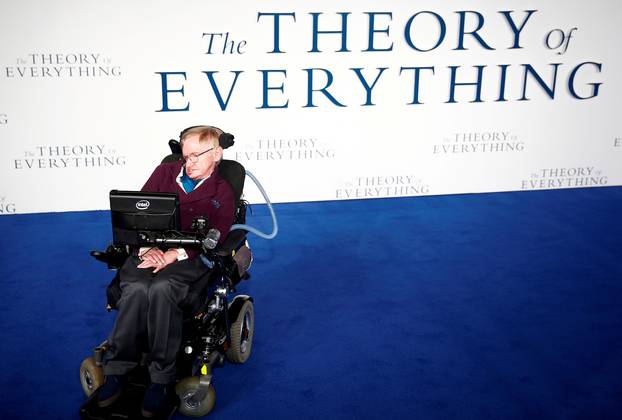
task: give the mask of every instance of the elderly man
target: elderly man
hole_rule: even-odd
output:
[[[198,254],[197,250],[180,248],[164,249],[155,247],[143,249],[128,258],[120,272],[121,297],[118,303],[118,314],[108,341],[109,347],[105,355],[103,368],[106,379],[98,393],[98,406],[105,407],[115,402],[121,394],[127,373],[137,365],[146,340],[150,357],[149,372],[152,380],[143,400],[142,414],[146,417],[152,417],[173,391],[172,385],[176,377],[176,356],[181,344],[182,317],[183,309],[191,300],[194,282],[209,270]],[[181,161],[159,165],[141,190],[151,192],[174,192],[179,193],[181,224],[183,230],[189,230],[193,219],[199,216],[207,216],[210,227],[217,229],[221,232],[221,240],[225,238],[230,229],[234,215],[234,195],[229,184],[218,175],[217,166],[221,159],[223,151],[219,144],[220,129],[208,126],[198,126],[184,130],[180,136],[183,157]]]

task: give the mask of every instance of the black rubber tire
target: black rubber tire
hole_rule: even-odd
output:
[[[233,363],[245,363],[249,358],[251,353],[254,331],[254,314],[253,303],[249,300],[244,302],[237,317],[233,320],[230,328],[231,344],[226,353],[227,359]]]
[[[93,358],[94,357],[88,357],[81,362],[80,371],[80,380],[82,387],[83,391],[87,397],[90,397],[104,382],[104,375],[101,367],[97,366]]]
[[[213,408],[215,404],[216,398],[214,387],[210,384],[206,396],[200,401],[198,405],[194,406],[189,405],[187,401],[187,397],[193,394],[198,389],[199,383],[199,376],[191,376],[183,379],[176,385],[175,390],[180,400],[179,411],[183,415],[191,417],[199,417],[206,416]]]

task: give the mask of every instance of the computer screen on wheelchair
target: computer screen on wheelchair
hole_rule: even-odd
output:
[[[177,193],[158,193],[135,191],[125,191],[111,190],[110,195],[110,203],[114,246],[121,246],[127,245],[136,246],[150,245],[155,237],[166,235],[169,232],[180,232],[180,222],[179,199]]]

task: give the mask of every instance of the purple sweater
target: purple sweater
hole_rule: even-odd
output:
[[[234,212],[234,194],[229,184],[219,175],[217,167],[213,172],[202,184],[189,193],[185,192],[179,185],[176,180],[181,170],[181,161],[162,164],[156,168],[143,187],[141,191],[152,192],[173,192],[179,194],[181,226],[182,230],[189,231],[192,221],[198,216],[207,216],[208,224],[210,228],[218,229],[221,233],[220,242],[224,241],[233,222]],[[193,249],[187,249],[188,257],[193,258],[200,253]]]

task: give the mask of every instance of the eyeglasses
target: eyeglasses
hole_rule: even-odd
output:
[[[191,153],[190,155],[186,156],[182,156],[182,160],[183,164],[185,164],[189,162],[191,163],[195,163],[197,162],[199,157],[204,154],[214,149],[214,147],[213,147],[209,149],[197,154],[198,153]]]

